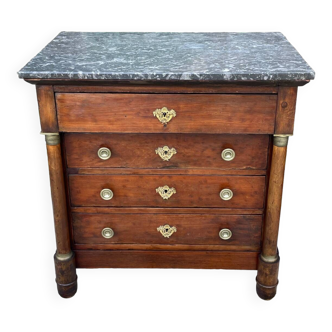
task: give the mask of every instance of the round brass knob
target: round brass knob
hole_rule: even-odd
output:
[[[220,198],[223,200],[229,200],[233,197],[233,193],[232,190],[228,189],[224,189],[220,191]]]
[[[235,151],[233,149],[227,148],[228,149],[224,149],[221,154],[222,159],[226,161],[230,161],[234,159],[235,157]]]
[[[101,198],[105,200],[111,200],[113,198],[113,194],[112,190],[108,189],[102,189],[100,193]]]
[[[105,160],[109,159],[111,156],[111,151],[110,149],[105,147],[101,147],[98,151],[98,156],[100,159]]]
[[[101,233],[104,238],[109,239],[113,237],[114,235],[114,231],[110,228],[104,228]]]
[[[227,229],[221,229],[219,233],[219,237],[223,240],[227,240],[231,238],[232,237],[232,233],[231,230]]]

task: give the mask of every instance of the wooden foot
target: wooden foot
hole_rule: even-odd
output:
[[[257,282],[256,287],[256,291],[259,297],[264,300],[271,300],[276,294],[278,282],[278,277],[279,263],[280,259],[278,255],[276,260],[272,262],[268,262],[264,260],[260,254],[258,265],[258,272],[256,280]]]
[[[75,256],[73,252],[65,255],[55,253],[54,257],[56,276],[56,281],[59,295],[64,298],[69,298],[75,295],[77,288],[77,279],[75,261]]]

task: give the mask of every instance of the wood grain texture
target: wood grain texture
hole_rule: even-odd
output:
[[[259,297],[265,300],[269,300],[273,298],[276,294],[278,282],[279,263],[280,261],[279,257],[275,262],[269,263],[262,260],[261,256],[259,256],[258,267],[258,271],[256,280],[257,282],[256,287],[256,291]]]
[[[50,85],[37,85],[36,88],[37,96],[39,111],[41,127],[42,132],[47,133],[59,133],[58,125],[56,109],[54,95],[53,87]]]
[[[251,209],[217,208],[189,208],[191,207],[183,208],[138,208],[128,207],[124,208],[120,207],[71,207],[71,211],[78,213],[101,214],[134,214],[138,213],[151,214],[204,214],[229,215],[259,215],[263,214],[263,209]]]
[[[124,133],[193,133],[270,134],[274,133],[276,102],[276,95],[240,95],[167,94],[109,94],[87,93],[56,93],[56,99],[58,111],[59,130],[66,132],[101,132]],[[153,111],[163,107],[175,110],[177,115],[165,126],[153,115]]]
[[[234,246],[225,244],[221,246],[219,245],[201,245],[179,244],[174,244],[170,245],[162,244],[73,244],[73,249],[76,250],[143,250],[176,251],[220,251],[221,249],[227,251],[259,251],[261,246],[250,246],[242,245]]]
[[[116,175],[112,176],[92,175],[69,175],[69,181],[72,206],[125,206],[137,207],[141,206],[152,207],[214,207],[237,208],[263,208],[265,181],[265,176],[183,176],[179,175],[169,176],[138,176],[134,175],[128,176]],[[167,185],[175,188],[177,192],[167,200],[163,199],[156,191],[156,188]],[[222,200],[219,195],[220,191],[226,188],[232,189],[234,195],[232,199],[227,201]],[[100,191],[106,188],[111,189],[115,195],[111,200],[105,201],[100,196]]]
[[[249,216],[239,215],[235,216],[231,216],[179,214],[158,214],[154,215],[150,214],[82,214],[74,213],[72,218],[74,233],[74,240],[76,244],[178,244],[219,245],[221,250],[224,245],[233,247],[242,246],[252,247],[251,249],[258,250],[261,237],[261,232],[262,216],[253,215]],[[165,238],[157,229],[159,226],[168,225],[176,227],[176,232],[172,234],[169,238]],[[224,228],[232,230],[232,237],[226,241],[219,238],[219,231]],[[105,239],[101,233],[104,228],[111,228],[114,232],[114,236],[109,239]]]
[[[71,251],[70,240],[68,217],[67,211],[66,196],[62,161],[60,144],[56,145],[47,145],[48,162],[49,168],[51,190],[53,209],[55,229],[57,248],[57,252],[60,254],[66,254]]]
[[[72,217],[70,199],[69,183],[68,172],[69,169],[67,168],[66,155],[65,141],[66,135],[62,133],[60,133],[61,148],[63,164],[64,183],[65,185],[66,195],[66,199],[68,214],[69,229],[69,233],[71,241],[72,244],[73,242],[73,233],[71,217]]]
[[[284,176],[287,147],[278,147],[273,145],[271,166],[270,173],[268,192],[267,197],[266,209],[266,213],[264,227],[263,240],[262,255],[266,257],[275,257],[277,254],[277,244],[281,209],[282,195]]]
[[[255,270],[257,269],[258,252],[252,252],[208,251],[144,251],[122,250],[75,250],[76,256],[76,264],[77,268],[179,268],[202,269],[232,269]]]
[[[295,115],[297,92],[297,87],[279,87],[276,116],[275,134],[280,134],[291,135],[293,134],[294,126]]]
[[[205,168],[181,168],[167,169],[163,168],[155,169],[146,169],[112,168],[69,168],[68,171],[69,174],[94,175],[208,175],[206,176],[215,175],[249,175],[253,176],[258,175],[266,175],[266,170],[250,169],[227,169]]]
[[[168,84],[160,84],[156,83],[152,85],[145,82],[142,84],[134,83],[130,84],[126,83],[122,83],[103,85],[54,85],[54,92],[66,92],[85,93],[89,92],[96,93],[108,93],[106,92],[115,93],[173,93],[177,94],[182,93],[212,93],[216,94],[225,93],[240,93],[259,94],[263,93],[270,94],[275,94],[279,91],[277,86],[249,86],[237,85],[215,84],[202,84],[204,83],[188,84],[181,83],[175,84],[174,83]]]
[[[65,134],[66,138],[67,166],[75,168],[85,167],[140,168],[170,169],[179,168],[200,168],[204,169],[208,168],[227,169],[266,169],[267,161],[267,152],[269,140],[269,135],[215,135],[203,134],[199,135],[187,134],[129,134],[125,135],[121,134]],[[175,148],[177,153],[173,155],[169,161],[165,161],[154,151],[159,147],[164,147]],[[221,158],[221,153],[225,148],[230,148],[234,150],[236,155],[234,159],[230,161],[226,161]],[[109,160],[103,160],[98,157],[97,153],[100,147],[106,147],[110,149],[112,154]]]
[[[75,263],[75,253],[68,259],[64,260],[59,260],[54,254],[54,259],[56,275],[56,280],[58,292],[61,297],[65,298],[69,298],[75,295],[77,291],[77,279]]]

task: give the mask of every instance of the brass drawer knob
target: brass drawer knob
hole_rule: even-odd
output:
[[[233,149],[227,148],[228,149],[224,149],[221,154],[222,159],[226,161],[230,161],[234,159],[235,157],[235,151]]]
[[[157,231],[161,233],[163,237],[169,238],[173,233],[177,231],[176,227],[175,226],[171,227],[171,226],[167,224],[168,225],[160,226],[157,228]]]
[[[233,195],[233,193],[231,189],[228,189],[226,188],[220,191],[220,198],[223,200],[228,200],[232,199]]]
[[[102,189],[100,193],[101,198],[105,200],[111,200],[113,198],[113,194],[112,190],[108,189]]]
[[[109,239],[113,237],[114,235],[114,231],[110,228],[104,228],[101,233],[104,238]]]
[[[219,237],[223,240],[228,240],[232,237],[232,233],[231,230],[227,229],[221,229],[219,233]]]
[[[168,111],[167,107],[164,107],[160,109],[156,109],[153,113],[154,116],[158,118],[159,121],[163,124],[167,124],[172,118],[176,116],[176,112],[173,109],[169,110]]]
[[[160,194],[161,197],[165,200],[169,199],[172,195],[176,193],[176,189],[175,188],[171,188],[166,185],[165,186],[156,188],[156,192]]]
[[[156,154],[158,154],[162,160],[167,161],[169,161],[172,157],[173,155],[177,153],[176,149],[174,148],[170,148],[167,146],[163,146],[165,147],[159,147],[155,150]]]
[[[111,156],[111,151],[110,149],[105,147],[101,147],[98,151],[98,157],[103,160],[108,160]]]

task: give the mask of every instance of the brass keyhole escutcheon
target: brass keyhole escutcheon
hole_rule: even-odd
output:
[[[163,161],[169,161],[172,157],[172,156],[176,154],[177,152],[175,148],[170,148],[167,146],[163,146],[165,147],[159,147],[155,150],[156,154],[158,154]]]
[[[169,199],[172,195],[176,193],[176,189],[175,188],[171,188],[166,185],[165,186],[156,188],[156,192],[165,200]]]
[[[177,230],[175,226],[171,227],[170,225],[166,224],[167,225],[159,226],[157,229],[157,231],[161,233],[164,237],[169,238],[172,234],[176,232]]]
[[[157,117],[160,122],[165,125],[174,117],[176,116],[176,112],[173,109],[169,110],[168,111],[167,107],[164,107],[160,109],[156,109],[153,113],[154,116]]]

